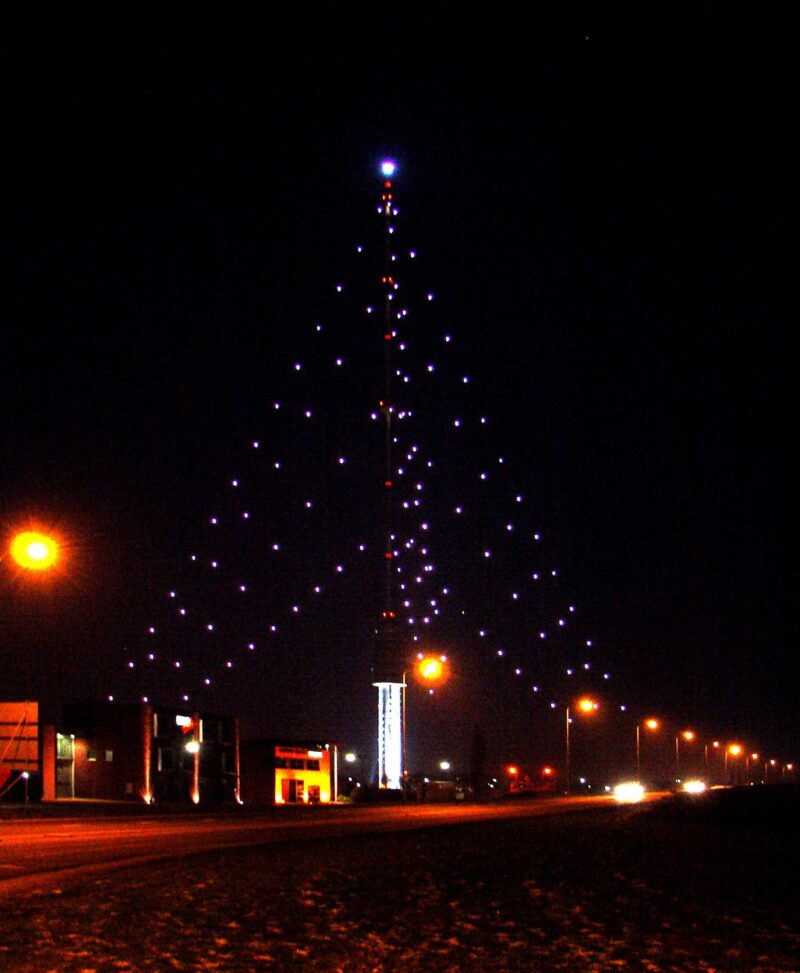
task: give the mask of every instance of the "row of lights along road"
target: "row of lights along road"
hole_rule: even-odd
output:
[[[9,550],[14,561],[20,568],[34,573],[45,572],[58,562],[60,554],[60,545],[55,537],[36,528],[19,532],[13,537]],[[722,744],[716,740],[704,745],[704,762],[707,773],[709,768],[709,755],[722,749],[724,754],[724,777],[728,780],[729,760],[736,760],[745,754],[745,776],[749,779],[750,763],[758,764],[761,758],[757,752],[747,753],[740,743]],[[417,678],[422,682],[432,685],[440,684],[447,679],[447,657],[442,655],[426,655],[419,653],[414,669]],[[587,696],[566,707],[565,724],[566,789],[569,794],[571,774],[570,730],[573,711],[582,716],[591,716],[598,710],[599,704]],[[661,728],[661,723],[658,719],[651,717],[636,724],[635,729],[637,782],[641,777],[641,730],[656,734]],[[680,777],[681,767],[681,744],[693,744],[696,740],[696,733],[688,728],[675,735],[675,771],[676,779]],[[767,782],[770,768],[776,773],[778,762],[774,759],[763,760],[763,781]],[[787,764],[779,770],[793,772],[793,764]],[[517,768],[509,768],[511,777],[517,772]],[[554,773],[549,766],[544,772]]]

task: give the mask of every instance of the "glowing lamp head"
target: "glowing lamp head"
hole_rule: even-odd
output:
[[[542,770],[542,775],[545,777],[551,777],[555,774],[553,768],[549,766],[545,766]]]
[[[397,168],[396,163],[390,159],[386,159],[381,162],[380,167],[381,174],[386,178],[390,178],[395,175]]]
[[[11,555],[20,567],[33,571],[45,571],[54,565],[58,558],[59,550],[57,542],[52,538],[38,531],[22,531],[14,537],[11,544]]]
[[[199,753],[200,745],[198,741],[194,740],[190,740],[190,741],[186,743],[185,748],[186,752],[191,754],[195,754]]]
[[[690,742],[695,739],[695,733],[690,730],[684,730],[681,735],[685,741]]]
[[[581,713],[589,715],[598,709],[598,704],[590,698],[581,698],[577,704],[577,708]]]
[[[729,755],[735,757],[741,756],[742,751],[742,747],[738,744],[734,743],[729,745],[728,750]]]
[[[518,774],[518,767],[512,765],[507,768],[507,773],[509,777],[516,777]]]
[[[659,721],[654,718],[650,718],[645,721],[644,725],[647,729],[653,731],[657,730],[659,727]]]
[[[433,658],[426,658],[421,661],[419,667],[419,672],[422,677],[429,680],[437,679],[441,675],[442,667],[440,660]]]
[[[416,666],[416,671],[419,679],[427,683],[439,683],[443,681],[447,678],[447,672],[446,668],[447,658],[445,655],[428,655],[420,654]]]

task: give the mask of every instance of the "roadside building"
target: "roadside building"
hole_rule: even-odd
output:
[[[238,722],[235,718],[206,713],[189,712],[143,703],[121,703],[105,701],[65,706],[62,726],[56,736],[56,799],[72,798],[169,802],[217,803],[237,801],[239,788],[239,755]]]
[[[315,741],[288,741],[260,739],[242,743],[241,760],[243,785],[242,796],[243,802],[264,805],[325,804],[336,800],[337,745]]]
[[[40,726],[40,709],[38,701],[0,701],[0,799],[19,801],[50,799],[54,796],[54,748],[55,732],[52,726]]]

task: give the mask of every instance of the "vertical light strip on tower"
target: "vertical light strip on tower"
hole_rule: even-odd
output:
[[[392,347],[394,336],[391,299],[394,287],[391,255],[392,181],[397,166],[390,160],[384,160],[380,166],[383,179],[382,205],[381,209],[385,216],[385,260],[382,282],[384,294],[385,389],[381,409],[385,425],[385,575],[383,608],[377,636],[374,685],[378,688],[378,784],[382,789],[402,789],[404,771],[404,721],[403,717],[405,673],[396,617],[393,607],[393,508],[392,419],[394,410],[392,399]]]

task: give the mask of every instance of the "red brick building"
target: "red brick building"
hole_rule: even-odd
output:
[[[112,702],[93,702],[65,707],[62,727],[56,738],[56,798],[70,798],[207,803],[235,802],[239,795],[239,747],[238,720],[214,714],[185,712],[149,704],[128,704]]]

